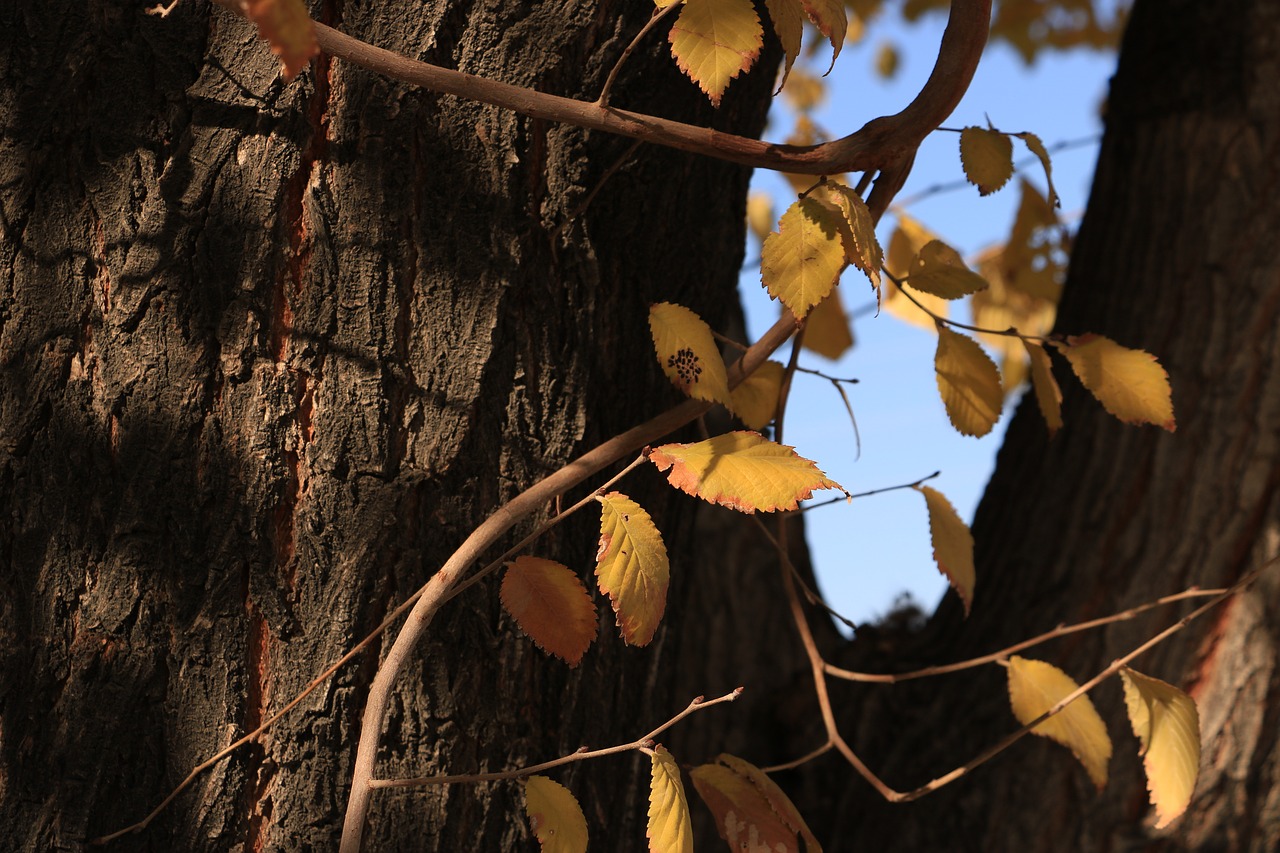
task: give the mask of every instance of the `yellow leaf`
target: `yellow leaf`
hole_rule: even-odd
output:
[[[713,105],[718,107],[722,96],[731,80],[752,66],[763,44],[763,30],[750,0],[687,0],[672,28],[669,39],[678,65],[709,97]]]
[[[785,369],[779,362],[768,361],[756,370],[733,391],[733,410],[747,427],[753,430],[759,430],[772,421],[776,412],[779,393]],[[810,318],[811,324],[817,311]]]
[[[1062,427],[1061,407],[1062,395],[1056,380],[1052,373],[1050,357],[1044,347],[1025,338],[1021,338],[1030,358],[1032,382],[1038,405],[1051,436]]]
[[[1060,199],[1057,194],[1052,181],[1052,168],[1049,154],[1043,143],[1037,135],[1029,132],[1013,134],[1023,140],[1029,150],[1039,158],[1044,170],[1049,193],[1049,203],[1055,209],[1061,206]]]
[[[975,340],[947,329],[940,323],[936,325],[939,337],[935,358],[935,368],[938,388],[949,418],[954,427],[964,435],[983,436],[990,431],[999,418],[1003,402],[1000,377],[995,365]]]
[[[656,8],[661,9],[667,8],[680,0],[654,0]]]
[[[838,210],[814,198],[805,197],[792,204],[783,215],[779,223],[779,231],[769,235],[762,247],[762,280],[770,295],[778,299],[799,319],[803,319],[810,309],[829,295],[836,284],[845,262],[845,252],[839,231],[842,217]]]
[[[923,246],[936,239],[936,235],[912,217],[900,212],[897,215],[897,225],[890,238],[885,265],[889,272],[899,279],[905,279],[909,275],[916,256]],[[935,319],[902,294],[891,280],[884,287],[883,307],[886,312],[909,324],[932,331],[936,330]],[[949,315],[949,305],[947,301],[929,294],[919,293],[915,298],[936,315],[945,318]]]
[[[577,665],[597,633],[596,608],[578,576],[562,564],[550,560],[522,555],[508,564],[499,593],[504,607],[524,632],[543,650],[562,659],[571,666]]]
[[[719,834],[728,844],[731,850],[766,851],[770,853],[799,853],[800,846],[797,834],[786,825],[757,787],[748,779],[721,764],[704,764],[693,769],[689,774],[697,791],[714,816]]]
[[[720,754],[716,760],[734,772],[750,781],[764,798],[774,813],[792,833],[799,834],[805,841],[806,849],[811,853],[821,853],[822,848],[791,800],[765,773],[755,766],[742,759],[729,754]]]
[[[777,36],[785,54],[784,70],[778,87],[780,91],[786,83],[790,74],[795,60],[800,53],[803,27],[803,9],[798,0],[765,0],[765,4]]]
[[[260,37],[268,41],[273,52],[280,58],[286,79],[292,80],[319,51],[313,22],[302,0],[240,0],[241,7],[248,19],[257,25]]]
[[[1013,174],[1012,143],[1006,134],[994,130],[971,126],[963,129],[960,135],[960,156],[967,179],[979,188],[980,195],[986,196],[1000,189]]]
[[[850,321],[845,311],[838,287],[828,298],[822,301],[810,311],[806,323],[803,347],[833,361],[837,360],[852,347],[854,342]],[[748,423],[754,430],[760,428]]]
[[[1194,702],[1187,694],[1167,683],[1144,675],[1126,667],[1120,670],[1128,713],[1135,734],[1140,740],[1151,801],[1157,811],[1156,829],[1163,828],[1183,813],[1189,804],[1197,780],[1201,750],[1198,711]]]
[[[662,472],[671,469],[667,479],[674,487],[707,501],[744,512],[786,510],[796,509],[799,501],[809,498],[815,489],[840,489],[839,485],[826,477],[812,462],[797,455],[792,447],[772,442],[753,432],[735,431],[693,444],[668,444],[651,450],[649,458]]]
[[[842,48],[846,33],[848,21],[844,5],[838,0],[799,0],[809,18],[828,40],[833,48],[832,68]]]
[[[771,200],[768,194],[760,191],[752,191],[749,195],[746,209],[748,229],[762,243],[772,229],[773,217],[773,210]]]
[[[845,247],[846,260],[865,274],[876,289],[881,285],[880,270],[884,262],[884,256],[875,233],[875,223],[866,205],[860,196],[846,185],[835,181],[827,181],[814,194],[821,199],[836,207],[843,216],[845,228],[841,229],[841,237]]]
[[[693,853],[693,841],[689,810],[678,766],[668,751],[659,744],[651,757],[651,782],[649,800],[647,835],[650,853]]]
[[[961,598],[967,616],[971,608],[976,580],[973,552],[974,544],[970,531],[946,497],[940,492],[928,486],[918,485],[913,487],[924,496],[928,511],[934,559],[938,567]]]
[[[649,324],[658,360],[664,372],[676,387],[690,397],[729,406],[731,401],[726,368],[709,327],[696,313],[680,305],[669,303],[659,303],[650,306]]]
[[[596,573],[599,589],[611,599],[622,637],[629,645],[644,646],[651,641],[664,612],[669,581],[669,560],[661,535],[647,512],[628,497],[617,491],[598,498],[602,506]]]
[[[939,240],[933,240],[921,248],[911,269],[911,274],[905,283],[916,290],[950,300],[958,299],[986,288],[988,284],[986,280],[969,269],[957,251]]]
[[[543,853],[584,853],[587,849],[588,835],[585,817],[575,797],[567,788],[546,777],[535,775],[525,779],[526,811],[534,832],[540,843]]]
[[[1027,181],[1020,179],[1020,199],[1017,213],[999,260],[1000,273],[1011,288],[1056,306],[1060,296],[1065,275],[1065,264],[1069,251],[1069,242],[1049,202]]]
[[[1070,749],[1084,767],[1099,791],[1106,785],[1112,745],[1104,724],[1087,695],[1083,695],[1074,700],[1059,713],[1034,727],[1032,733],[1046,737]],[[1045,662],[1013,656],[1008,660],[1008,687],[1013,713],[1020,723],[1027,725],[1042,715],[1078,688],[1078,684],[1059,668]]]
[[[1127,423],[1151,423],[1172,433],[1176,428],[1168,376],[1155,357],[1145,351],[1126,348],[1103,336],[1088,334],[1069,338],[1065,344],[1056,344],[1070,362],[1077,377],[1110,414]]]
[[[897,48],[891,42],[882,42],[877,50],[875,62],[877,74],[883,79],[888,80],[895,76],[900,65],[900,60]]]
[[[803,136],[807,132],[812,137],[814,129],[811,125],[807,128],[800,126],[800,119],[812,122],[804,114],[813,110],[824,101],[827,93],[826,85],[822,79],[810,74],[802,68],[797,68],[787,79],[787,85],[783,93],[795,111],[802,114],[798,117],[797,126]],[[813,176],[806,176],[808,183],[805,188],[813,184]]]

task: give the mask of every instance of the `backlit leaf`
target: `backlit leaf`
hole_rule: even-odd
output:
[[[884,263],[884,255],[875,233],[875,223],[864,201],[853,189],[839,182],[828,181],[814,194],[838,208],[843,215],[847,227],[841,230],[841,236],[845,246],[846,261],[863,272],[877,290],[881,285],[880,270]]]
[[[669,303],[659,303],[650,306],[649,324],[658,360],[664,372],[674,385],[688,396],[705,401],[731,405],[726,369],[710,328],[696,313],[680,305]]]
[[[779,91],[785,85],[790,74],[795,60],[800,53],[804,19],[804,11],[798,0],[764,0],[773,25],[775,32],[784,51],[785,59],[784,69],[779,86]]]
[[[1060,199],[1057,194],[1052,181],[1052,167],[1049,153],[1043,143],[1037,135],[1029,132],[1013,134],[1024,141],[1030,151],[1038,157],[1043,167],[1048,187],[1050,205],[1055,209],[1061,206]]]
[[[629,644],[643,646],[651,641],[664,612],[669,581],[669,560],[660,533],[648,513],[628,497],[617,491],[597,498],[602,506],[596,573],[599,589],[611,599],[622,637]]]
[[[500,592],[500,597],[504,607],[524,632],[543,650],[564,660],[571,666],[576,666],[597,634],[596,607],[578,576],[564,565],[550,560],[528,556],[520,556],[507,565]]]
[[[964,435],[981,436],[990,432],[1000,415],[1003,399],[1000,377],[995,365],[977,342],[970,338],[952,331],[939,323],[937,327],[939,339],[935,357],[935,369],[938,388],[949,418],[954,427]]]
[[[770,295],[779,300],[799,319],[803,319],[810,309],[829,295],[834,287],[845,264],[845,252],[840,233],[842,217],[837,209],[814,198],[805,197],[792,204],[780,219],[778,232],[771,233],[762,245],[761,278]]]
[[[1103,336],[1088,334],[1069,338],[1065,344],[1056,344],[1067,358],[1080,381],[1110,414],[1127,423],[1151,423],[1172,433],[1176,428],[1168,376],[1155,357],[1145,351],[1126,348]]]
[[[1194,702],[1187,694],[1167,683],[1144,675],[1125,667],[1121,672],[1127,709],[1135,735],[1140,739],[1151,802],[1157,811],[1156,829],[1163,828],[1183,813],[1189,804],[1198,776],[1201,749],[1198,711]]]
[[[827,38],[833,49],[831,64],[832,68],[844,44],[848,22],[844,4],[836,0],[799,0],[808,16],[822,34]]]
[[[796,832],[790,829],[751,780],[718,763],[700,765],[689,772],[697,792],[714,816],[719,834],[733,851],[768,851],[772,853],[799,853],[800,843]]]
[[[313,22],[302,0],[240,0],[241,8],[250,21],[256,24],[260,37],[268,41],[273,52],[280,58],[286,79],[292,80],[319,51]]]
[[[916,290],[950,300],[958,299],[986,288],[988,284],[986,280],[969,269],[957,251],[941,241],[935,240],[924,245],[919,251],[906,284]]]
[[[1051,436],[1062,427],[1061,407],[1062,397],[1061,391],[1052,372],[1050,358],[1045,348],[1025,338],[1021,338],[1030,358],[1031,372],[1034,393],[1040,410]]]
[[[976,580],[973,551],[974,545],[970,531],[952,505],[942,493],[928,486],[918,485],[913,487],[925,497],[928,511],[934,559],[938,567],[961,598],[967,616],[971,608]]]
[[[905,279],[910,273],[917,254],[924,245],[938,238],[935,234],[909,215],[899,212],[897,216],[897,225],[891,235],[885,262],[885,266],[892,275],[899,279]],[[882,306],[886,312],[907,323],[932,331],[936,331],[935,319],[902,294],[891,280],[884,285]],[[915,298],[938,316],[945,318],[949,315],[949,304],[946,300],[924,293],[914,293]]]
[[[679,769],[675,761],[667,750],[659,744],[651,757],[651,782],[649,800],[647,835],[650,853],[694,853],[690,815]]]
[[[1000,189],[1013,174],[1012,143],[1007,135],[998,131],[972,126],[963,129],[960,135],[960,155],[966,178],[978,187],[981,196],[986,196]]]
[[[546,777],[535,775],[525,779],[526,811],[533,830],[540,843],[543,853],[584,853],[587,849],[588,835],[585,817],[579,804],[574,796],[567,788]]]
[[[1059,713],[1034,727],[1032,733],[1049,738],[1069,748],[1085,768],[1090,778],[1100,791],[1106,785],[1112,745],[1104,724],[1087,695],[1082,695],[1074,700]],[[1013,713],[1020,723],[1027,725],[1048,711],[1080,686],[1060,669],[1046,662],[1013,656],[1008,661],[1008,687]]]
[[[716,760],[739,775],[748,779],[764,797],[772,810],[793,833],[797,833],[804,839],[806,848],[811,853],[821,853],[821,846],[790,799],[772,779],[757,767],[742,759],[729,754],[720,754]]]
[[[734,411],[746,426],[753,430],[760,430],[773,420],[776,410],[781,383],[785,372],[783,365],[773,361],[768,361],[760,366],[732,392]],[[811,314],[810,323],[818,312]]]
[[[730,81],[752,66],[763,44],[763,29],[750,0],[687,0],[672,28],[669,39],[678,65],[708,96],[714,106],[719,106],[720,100]]]
[[[837,360],[852,347],[854,342],[850,321],[845,311],[840,294],[840,288],[836,288],[829,297],[816,305],[807,315],[803,347],[833,361]]]
[[[748,229],[762,243],[771,231],[774,220],[772,203],[768,194],[760,191],[752,191],[749,195],[746,209]]]
[[[792,447],[772,442],[753,432],[735,431],[693,444],[668,444],[651,450],[649,458],[662,471],[669,471],[668,480],[673,486],[701,499],[744,512],[786,510],[796,509],[799,501],[809,498],[815,489],[840,489],[839,485],[826,477],[814,463],[797,455]]]

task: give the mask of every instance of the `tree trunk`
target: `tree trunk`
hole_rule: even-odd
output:
[[[8,850],[70,850],[142,817],[198,763],[256,726],[403,602],[496,505],[585,449],[676,401],[677,394],[654,367],[646,317],[651,301],[680,301],[720,328],[735,318],[747,173],[736,167],[559,126],[408,88],[323,57],[291,84],[246,22],[199,0],[183,0],[167,18],[145,15],[143,2],[20,0],[0,8],[0,273],[0,481],[5,502],[0,545],[0,836]],[[660,521],[674,555],[670,626],[644,651],[622,646],[605,605],[599,643],[576,671],[544,656],[502,615],[493,582],[463,595],[438,616],[387,722],[384,776],[500,770],[639,736],[699,693],[730,688],[783,656],[788,645],[679,673],[698,636],[680,620],[724,611],[743,582],[691,559],[694,504],[645,471],[623,485]],[[123,850],[324,850],[336,847],[357,730],[376,653],[340,673],[264,739],[207,772],[146,830],[114,845]],[[315,16],[393,51],[550,92],[590,99],[649,11],[633,1],[556,4],[324,0]],[[507,850],[527,835],[518,785],[498,784],[379,794],[371,821],[369,849]],[[677,69],[657,34],[628,63],[613,97],[616,104],[753,135],[762,127],[773,63],[736,82],[717,111]],[[579,794],[602,849],[643,849],[647,761],[626,757],[576,766],[557,775]],[[584,512],[535,547],[589,576],[598,527]],[[773,574],[748,591],[776,600]],[[624,164],[593,199],[592,192],[619,158]]]
[[[1280,276],[1277,271],[1280,213],[1276,165],[1280,160],[1280,6],[1267,0],[1205,4],[1182,0],[1137,0],[1107,107],[1107,128],[1090,202],[1075,249],[1057,327],[1065,333],[1096,332],[1157,355],[1170,374],[1178,423],[1177,434],[1123,425],[1104,413],[1064,370],[1066,426],[1050,440],[1030,396],[1018,410],[975,522],[978,580],[973,613],[966,622],[950,600],[894,666],[970,658],[1054,627],[1110,613],[1195,585],[1224,587],[1280,552],[1280,431]],[[1164,831],[1154,830],[1138,750],[1125,716],[1118,682],[1094,691],[1116,747],[1109,786],[1099,795],[1067,750],[1041,739],[1026,740],[971,776],[912,805],[888,806],[855,779],[833,803],[827,774],[812,808],[835,850],[1273,850],[1280,846],[1280,674],[1277,670],[1280,575],[1272,568],[1251,588],[1133,664],[1136,669],[1187,689],[1199,704],[1204,747],[1199,782],[1188,815]],[[926,682],[840,691],[845,733],[895,788],[912,788],[955,767],[1018,726],[1008,709],[1002,670],[992,667]],[[1056,663],[1082,682],[1192,608],[1184,604],[1024,653]],[[814,771],[853,777],[834,760]],[[849,661],[874,665],[855,649]]]

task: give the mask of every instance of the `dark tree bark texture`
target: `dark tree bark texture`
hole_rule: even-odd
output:
[[[893,667],[960,659],[994,650],[1053,627],[1113,612],[1193,585],[1226,586],[1280,552],[1280,203],[1280,6],[1267,0],[1206,4],[1182,0],[1137,0],[1107,107],[1107,127],[1088,211],[1079,233],[1058,322],[1063,333],[1093,331],[1157,354],[1171,376],[1178,426],[1176,434],[1124,425],[1107,416],[1064,370],[1066,426],[1050,441],[1032,399],[1023,399],[976,519],[978,586],[970,619],[950,600]],[[868,850],[1080,851],[1161,850],[1268,851],[1280,848],[1280,674],[1277,670],[1280,572],[1272,569],[1251,589],[1134,664],[1135,669],[1186,688],[1199,703],[1204,744],[1200,781],[1187,816],[1162,832],[1153,828],[1142,771],[1117,682],[1094,692],[1116,746],[1109,787],[1098,795],[1068,751],[1046,741],[1023,742],[969,778],[914,804],[891,807],[856,780],[831,804],[829,772],[851,777],[834,759],[809,778],[812,810],[836,848]],[[940,775],[1015,728],[1000,669],[996,667],[939,680],[841,691],[845,731],[890,784],[905,790]],[[1028,652],[1057,663],[1082,682],[1189,610],[1188,604]],[[853,649],[849,661],[885,666]]]
[[[0,6],[0,565],[0,848],[26,851],[73,850],[146,814],[193,766],[255,726],[364,635],[422,582],[496,505],[585,449],[678,400],[652,362],[647,305],[678,300],[720,327],[734,319],[747,175],[743,169],[594,135],[403,87],[323,57],[289,85],[248,23],[201,0],[184,0],[167,19],[144,14],[145,2],[22,0]],[[711,665],[695,633],[668,629],[646,651],[623,647],[605,605],[600,643],[573,673],[537,650],[503,617],[492,582],[445,607],[399,692],[387,726],[384,776],[504,769],[638,736],[701,692],[728,689],[788,650],[786,642]],[[115,844],[125,850],[324,850],[335,849],[363,701],[377,653],[335,677],[265,739],[208,772],[146,831]],[[591,98],[650,10],[644,3],[586,0],[552,4],[327,0],[312,5],[317,18],[403,54],[563,95]],[[528,837],[516,784],[382,794],[371,819],[370,850],[502,850]],[[737,82],[714,111],[654,36],[623,71],[613,103],[752,135],[763,126],[773,64]],[[719,612],[740,581],[692,557],[693,500],[672,493],[648,470],[625,487],[660,520],[675,556],[671,624]],[[643,849],[648,763],[641,756],[583,765],[560,775],[581,795],[600,849]],[[585,512],[536,547],[590,576],[598,523]],[[773,575],[748,588],[766,602],[779,594]],[[583,210],[608,167],[626,162]]]

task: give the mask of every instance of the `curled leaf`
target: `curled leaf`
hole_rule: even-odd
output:
[[[815,489],[839,489],[839,485],[825,476],[814,463],[796,454],[794,448],[772,442],[753,432],[735,431],[693,444],[668,444],[651,450],[649,458],[661,471],[669,471],[668,480],[674,487],[707,501],[745,512],[785,510],[796,509],[799,501],[809,498]]]
[[[1023,140],[1029,150],[1038,157],[1043,167],[1048,187],[1049,203],[1055,209],[1060,207],[1061,203],[1052,181],[1052,167],[1049,152],[1036,134],[1027,132],[1013,134]]]
[[[1156,829],[1163,828],[1183,813],[1189,804],[1197,780],[1201,751],[1198,711],[1194,702],[1187,694],[1167,683],[1124,667],[1121,672],[1127,709],[1134,732],[1142,744],[1142,753],[1151,801],[1157,812]]]
[[[973,552],[974,543],[970,530],[944,495],[929,486],[917,485],[915,489],[923,495],[926,501],[929,517],[933,554],[936,564],[960,597],[967,615],[971,608],[976,580]]]
[[[649,800],[647,833],[650,853],[694,853],[690,815],[679,768],[670,753],[659,744],[654,750],[651,760],[651,780]]]
[[[635,502],[619,492],[612,492],[599,498],[602,508],[596,573],[600,590],[610,597],[623,639],[630,644],[643,647],[651,641],[664,612],[669,581],[669,560],[660,533],[648,513]]]
[[[550,560],[528,556],[520,556],[508,564],[500,590],[500,597],[504,607],[524,632],[543,650],[560,658],[571,666],[577,665],[597,634],[596,608],[578,576],[564,565]]]
[[[540,843],[542,853],[583,853],[587,850],[588,836],[586,821],[580,805],[572,793],[565,787],[546,777],[535,775],[525,779],[526,811],[533,830]]]
[[[1031,733],[1046,737],[1070,749],[1086,770],[1090,778],[1100,791],[1106,785],[1112,745],[1104,723],[1086,694],[1074,700],[1057,714],[1035,726]],[[1020,723],[1026,725],[1037,719],[1078,688],[1078,684],[1060,669],[1046,662],[1013,656],[1008,661],[1008,687],[1012,711]]]
[[[1061,411],[1062,393],[1052,372],[1050,358],[1045,348],[1025,338],[1021,338],[1030,358],[1032,383],[1038,406],[1051,436],[1063,425]]]

